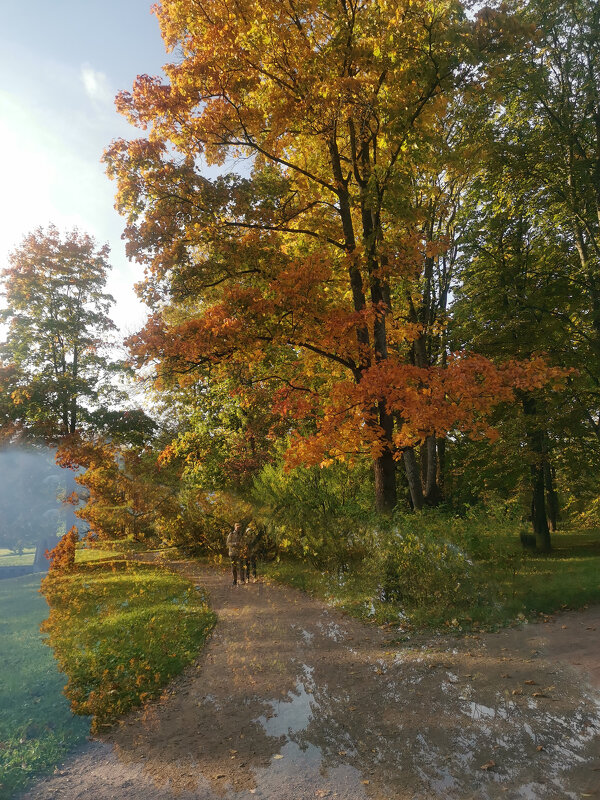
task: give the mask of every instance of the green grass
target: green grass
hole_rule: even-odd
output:
[[[552,535],[553,551],[547,555],[526,554],[521,557],[514,580],[510,575],[503,583],[505,602],[508,609],[523,613],[527,616],[537,613],[551,613],[562,608],[578,609],[586,605],[600,603],[600,535],[597,530],[587,533],[561,533]]]
[[[0,567],[3,566],[29,565],[33,564],[35,553],[35,548],[28,548],[24,549],[23,553],[19,555],[16,554],[11,550],[0,548]]]
[[[79,717],[74,717],[62,692],[66,679],[57,669],[51,650],[45,645],[39,631],[40,622],[47,616],[48,606],[38,591],[39,575],[0,580],[0,798],[7,798],[26,785],[33,775],[56,764],[74,747],[85,739],[89,732],[89,720]]]
[[[76,713],[93,715],[92,729],[109,725],[130,708],[159,693],[168,681],[194,659],[215,622],[215,616],[208,607],[205,597],[183,578],[157,567],[114,558],[109,561],[89,561],[78,564],[76,571],[66,576],[50,577],[45,585],[45,592],[51,606],[51,615],[46,625],[57,659],[70,680],[65,691]]]
[[[547,555],[531,554],[522,550],[518,541],[497,561],[479,562],[476,566],[476,592],[471,584],[467,600],[457,590],[454,602],[437,603],[433,600],[412,605],[399,602],[383,602],[380,598],[381,576],[374,574],[366,562],[355,564],[346,572],[320,570],[303,562],[284,560],[267,565],[264,571],[267,578],[296,587],[324,600],[365,621],[381,624],[398,624],[406,630],[425,628],[449,628],[459,631],[493,629],[516,621],[565,609],[576,609],[600,602],[600,531],[553,534],[553,551]]]

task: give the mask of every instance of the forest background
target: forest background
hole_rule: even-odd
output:
[[[114,140],[103,156],[126,224],[127,253],[145,268],[138,292],[153,311],[144,329],[128,340],[129,362],[114,359],[111,299],[105,290],[109,253],[84,233],[39,229],[27,236],[3,272],[6,331],[0,366],[2,447],[57,448],[60,465],[75,470],[64,487],[78,516],[94,537],[156,542],[218,557],[223,553],[224,534],[235,520],[255,520],[265,531],[266,552],[306,562],[322,574],[367,573],[372,601],[443,605],[459,594],[469,606],[491,604],[489,574],[512,574],[521,543],[547,554],[556,528],[597,529],[600,443],[600,10],[594,2],[531,2],[473,9],[459,3],[326,0],[244,2],[167,0],[156,11],[171,60],[162,79],[142,76],[116,99],[120,111],[144,133],[137,140]],[[37,543],[40,531],[4,517],[3,545]],[[127,404],[127,381],[134,375],[148,390],[143,410]],[[206,178],[203,164],[219,165],[221,177]]]

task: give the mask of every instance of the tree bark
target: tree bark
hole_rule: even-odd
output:
[[[411,496],[412,504],[414,510],[419,510],[423,508],[424,501],[421,478],[414,449],[411,447],[403,450],[403,460],[407,479]]]
[[[426,474],[424,483],[425,487],[425,502],[432,507],[438,505],[441,499],[441,494],[438,482],[438,471],[437,440],[434,434],[427,437],[425,444],[425,448],[427,456],[426,463]]]
[[[387,513],[391,511],[395,508],[397,502],[396,481],[396,464],[392,454],[389,450],[374,460],[375,494],[376,510],[381,513]]]
[[[375,492],[376,511],[386,513],[391,511],[395,508],[397,501],[396,472],[396,462],[393,456],[393,444],[392,439],[394,423],[393,416],[387,412],[384,401],[378,404],[379,423],[385,434],[385,451],[374,462]]]
[[[544,462],[544,479],[546,494],[548,517],[551,531],[556,533],[558,525],[559,509],[558,495],[555,488],[555,476],[554,469],[546,458]]]
[[[530,468],[532,492],[531,511],[532,525],[536,540],[536,549],[542,552],[551,552],[551,541],[546,509],[545,496],[544,465],[546,460],[544,450],[544,432],[535,422],[534,418],[537,411],[536,399],[530,395],[522,395],[522,404],[525,416],[527,435],[532,460]]]
[[[438,486],[440,491],[441,499],[443,499],[445,494],[445,482],[446,460],[446,439],[442,437],[437,440],[438,464]]]

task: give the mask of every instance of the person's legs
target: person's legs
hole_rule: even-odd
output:
[[[238,571],[238,559],[234,557],[231,558],[231,563],[233,579],[233,585],[237,585]]]

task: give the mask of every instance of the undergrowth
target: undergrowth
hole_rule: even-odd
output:
[[[397,626],[401,635],[420,628],[449,629],[460,631],[494,629],[515,621],[600,602],[600,536],[597,531],[553,534],[553,552],[545,555],[523,551],[515,522],[503,514],[488,513],[455,518],[436,512],[396,518],[385,530],[370,532],[375,545],[369,554],[359,559],[344,559],[342,552],[335,563],[321,565],[283,557],[265,567],[267,577],[302,589],[365,621]]]

